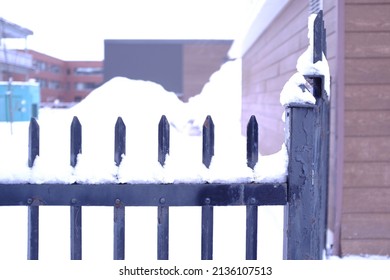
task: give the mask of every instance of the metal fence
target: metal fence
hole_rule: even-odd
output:
[[[112,206],[114,210],[113,225],[114,229],[113,248],[113,259],[118,260],[125,259],[125,208],[133,206],[147,206],[156,207],[158,219],[157,226],[157,256],[159,260],[169,259],[169,207],[197,206],[202,208],[201,225],[201,259],[206,260],[213,259],[213,219],[214,207],[242,205],[246,206],[246,259],[253,260],[257,258],[257,229],[258,207],[266,205],[285,205],[284,259],[321,259],[325,248],[329,134],[329,101],[324,91],[324,76],[307,76],[306,79],[312,84],[316,105],[290,104],[286,109],[286,142],[289,158],[287,183],[272,183],[216,184],[212,183],[192,184],[102,184],[94,185],[80,184],[0,184],[0,206],[10,206],[23,205],[28,207],[28,260],[38,259],[39,251],[39,207],[59,205],[70,207],[71,214],[70,218],[71,260],[82,260],[82,208],[90,206]],[[250,118],[247,129],[247,165],[253,169],[258,160],[258,126],[255,117]],[[208,168],[214,153],[214,125],[212,119],[209,115],[203,124],[203,164]],[[170,126],[166,117],[162,116],[158,128],[158,160],[163,166],[170,147]],[[74,167],[77,163],[77,155],[82,153],[82,126],[75,116],[71,125],[71,140],[70,165]],[[126,154],[126,126],[119,117],[115,126],[115,141],[114,158],[117,165],[121,164],[122,154]],[[32,118],[29,129],[29,145],[28,163],[31,168],[39,151],[39,126],[36,120]],[[325,35],[321,11],[315,22],[314,56],[313,61],[320,60],[325,44]]]

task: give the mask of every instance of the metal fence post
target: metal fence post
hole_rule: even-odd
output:
[[[287,116],[286,124],[288,128],[288,137],[286,141],[289,154],[288,179],[288,203],[285,209],[285,236],[284,257],[287,259],[322,259],[325,244],[327,205],[327,197],[329,142],[329,101],[322,97],[317,99],[317,105],[308,105],[300,104],[292,105],[286,110]],[[319,77],[314,77],[314,88],[323,83],[323,78]]]
[[[288,179],[288,202],[285,208],[285,227],[284,258],[291,259],[322,259],[326,243],[327,214],[328,178],[330,119],[330,102],[324,86],[325,79],[324,75],[306,75],[306,79],[313,88],[312,93],[316,100],[316,105],[292,104],[286,110],[286,136],[286,142],[289,154]],[[321,62],[326,52],[326,33],[323,20],[323,13],[321,10],[315,19],[313,29],[313,63]]]

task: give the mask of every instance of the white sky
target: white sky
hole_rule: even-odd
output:
[[[242,32],[249,19],[254,7],[259,5],[263,0],[108,0],[7,0],[2,1],[0,17],[33,31],[35,35],[29,36],[27,43],[28,48],[65,60],[102,60],[104,56],[104,39],[234,39]]]

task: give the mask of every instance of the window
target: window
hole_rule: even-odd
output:
[[[48,88],[53,89],[60,89],[60,82],[58,81],[49,81],[48,86]]]
[[[47,67],[46,63],[42,61],[36,60],[35,60],[33,64],[36,71],[45,71]]]
[[[50,70],[52,73],[60,73],[61,71],[61,70],[60,66],[56,65],[51,65]]]
[[[74,74],[77,75],[88,75],[86,76],[95,75],[102,75],[103,71],[101,67],[76,67],[78,68],[74,68]]]
[[[78,91],[88,90],[92,90],[98,87],[99,85],[95,83],[89,82],[79,82],[75,84],[75,89]]]
[[[36,82],[38,82],[40,86],[40,88],[45,88],[49,85],[47,85],[47,80],[43,79],[36,78],[36,80],[35,78]]]

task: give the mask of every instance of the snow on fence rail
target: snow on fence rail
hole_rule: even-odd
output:
[[[168,184],[164,183],[142,184],[121,184],[117,183],[85,184],[76,183],[66,184],[0,183],[0,206],[28,205],[28,259],[38,259],[39,251],[39,207],[57,205],[70,206],[71,244],[71,259],[82,259],[82,208],[86,206],[112,206],[114,210],[114,219],[113,257],[117,260],[125,259],[125,208],[133,206],[153,206],[158,208],[157,237],[157,259],[169,259],[169,207],[198,206],[202,208],[201,223],[201,259],[208,260],[213,258],[213,243],[214,207],[241,205],[246,206],[246,259],[252,260],[257,258],[257,226],[258,206],[267,205],[285,205],[284,259],[321,259],[325,248],[327,188],[329,136],[329,100],[324,88],[324,75],[305,75],[306,80],[310,83],[316,104],[291,103],[286,106],[286,145],[289,159],[287,180],[284,184],[279,182],[257,183],[253,182],[237,183],[188,183]],[[258,160],[258,126],[255,117],[251,117],[247,127],[247,166],[253,170]],[[205,167],[209,168],[214,154],[214,125],[212,119],[209,115],[203,125],[203,139],[202,160]],[[170,149],[170,126],[166,117],[162,116],[158,126],[158,162],[163,166]],[[82,126],[75,116],[71,125],[70,165],[75,168],[79,156],[82,152]],[[119,116],[115,126],[114,162],[119,166],[126,151],[126,126]],[[33,118],[30,123],[29,134],[28,164],[31,169],[39,153],[39,125]],[[323,31],[322,12],[316,18],[317,25]],[[323,46],[324,32],[320,32],[320,38]],[[316,47],[316,35],[313,41]]]

